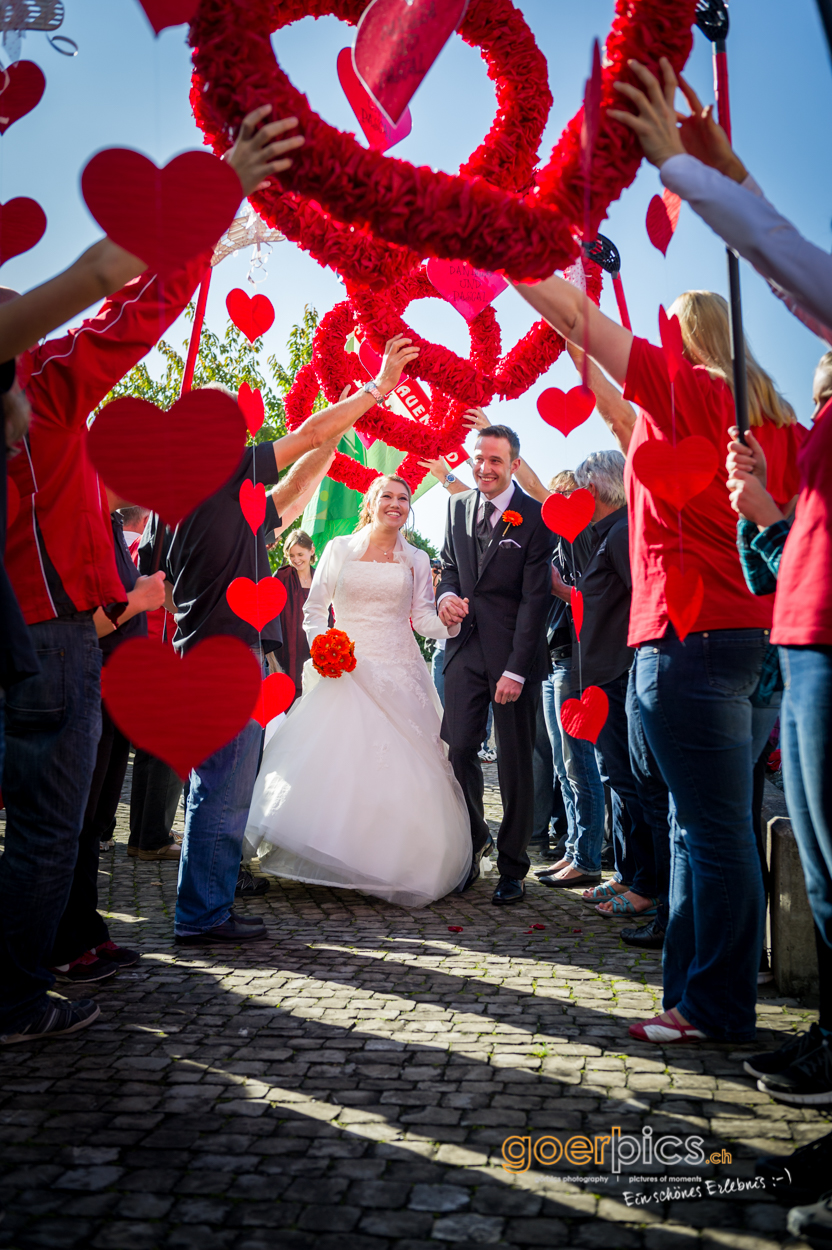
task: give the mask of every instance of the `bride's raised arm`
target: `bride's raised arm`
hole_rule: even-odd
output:
[[[310,647],[316,637],[326,632],[329,627],[329,611],[332,601],[338,576],[343,560],[343,554],[340,549],[339,539],[330,541],[326,546],[315,570],[311,587],[304,607],[303,618],[303,626]]]
[[[413,592],[411,610],[411,621],[414,629],[422,636],[435,639],[444,639],[457,636],[461,627],[458,623],[450,629],[443,624],[437,613],[431,571],[430,559],[426,552],[416,548],[413,559]]]

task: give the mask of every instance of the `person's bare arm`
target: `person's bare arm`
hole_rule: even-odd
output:
[[[569,342],[581,348],[588,348],[590,354],[616,381],[624,385],[634,334],[606,316],[574,286],[557,276],[553,276],[535,285],[515,284],[515,289],[551,326]]]
[[[518,469],[514,472],[514,477],[524,491],[539,502],[544,503],[550,493],[535,472],[521,456]]]
[[[295,463],[289,472],[271,491],[271,496],[281,523],[280,527],[275,529],[276,538],[286,530],[301,514],[331,465],[334,457],[335,447],[334,442],[330,441],[321,448],[308,452]]]
[[[588,384],[595,396],[597,410],[616,439],[622,452],[626,458],[636,419],[636,413],[632,406],[606,377],[594,361],[590,360],[588,364]],[[582,350],[571,344],[567,344],[568,352],[579,373],[583,370],[584,354]]]
[[[428,470],[446,488],[449,494],[464,493],[472,488],[461,481],[453,474],[454,480],[448,484],[447,477],[452,473],[443,458],[433,460],[425,459],[419,461],[420,465]]]
[[[93,616],[98,638],[111,633],[141,612],[152,611],[162,606],[166,597],[165,574],[161,570],[149,576],[141,576],[137,579],[134,589],[126,593],[127,606],[114,625],[105,614],[103,608],[97,608]]]

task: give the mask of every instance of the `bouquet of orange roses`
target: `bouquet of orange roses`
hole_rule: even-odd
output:
[[[344,631],[331,627],[326,633],[317,636],[312,643],[310,650],[314,668],[324,677],[335,678],[339,677],[345,672],[352,672],[356,666],[354,651],[355,645]]]

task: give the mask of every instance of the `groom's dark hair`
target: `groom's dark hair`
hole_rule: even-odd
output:
[[[490,425],[478,431],[477,441],[485,437],[503,438],[509,443],[510,453],[510,457],[512,461],[518,459],[520,454],[520,443],[518,435],[509,427],[502,425]]]

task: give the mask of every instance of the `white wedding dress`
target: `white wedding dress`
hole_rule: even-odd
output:
[[[359,890],[405,907],[421,907],[453,891],[468,878],[472,856],[470,825],[461,789],[455,779],[440,735],[441,704],[410,625],[427,637],[448,637],[448,631],[435,612],[428,555],[399,539],[395,564],[360,561],[368,541],[368,530],[329,542],[318,565],[305,609],[304,624],[309,640],[326,630],[330,602],[337,626],[355,643],[356,669],[335,679],[320,677],[308,661],[303,676],[303,693],[266,746],[251,805],[245,840],[258,851],[261,868],[274,875],[310,883]]]

